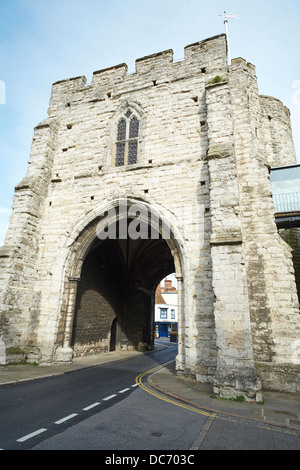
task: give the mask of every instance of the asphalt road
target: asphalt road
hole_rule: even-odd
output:
[[[0,388],[0,448],[4,450],[126,450],[189,450],[208,417],[163,401],[138,387],[136,383],[137,376],[175,358],[177,351],[176,345],[169,343],[168,348],[132,358],[111,363],[54,377]]]

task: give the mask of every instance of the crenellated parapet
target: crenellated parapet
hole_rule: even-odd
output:
[[[297,163],[295,148],[294,146],[292,132],[290,111],[281,101],[276,98],[268,96],[260,95],[260,104],[262,116],[261,129],[265,145],[266,158],[268,159],[270,166],[275,167],[287,165],[293,165]]]
[[[188,75],[207,74],[208,78],[217,71],[227,73],[227,47],[226,36],[222,34],[190,45],[185,47],[184,52],[184,59],[180,61],[173,61],[173,50],[171,49],[153,54],[137,59],[135,63],[135,72],[128,75],[128,66],[125,64],[121,64],[93,72],[92,84],[87,85],[87,80],[85,76],[81,76],[65,80],[59,81],[53,84],[49,110],[50,115],[55,114],[64,107],[68,107],[80,100],[104,99],[113,98],[114,93],[118,91],[129,87],[133,89],[142,85],[144,87],[152,87],[167,82],[172,82]]]

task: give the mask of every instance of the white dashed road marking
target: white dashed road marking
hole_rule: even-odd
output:
[[[18,442],[22,443],[26,441],[47,431],[47,429],[43,428],[40,429],[32,433],[18,439],[17,442]],[[75,413],[72,414],[61,419],[54,423],[58,425],[70,420],[75,417],[79,415]],[[96,402],[84,408],[83,407],[83,411],[87,411],[92,409],[102,404],[100,402]],[[120,394],[130,391],[131,388],[135,388],[138,387],[138,384],[132,384],[130,388],[126,388],[118,392]],[[114,394],[102,399],[104,400],[102,401],[108,401],[118,396],[116,395],[118,394]]]
[[[78,416],[78,414],[74,414],[76,413],[72,414],[66,417],[61,419],[61,420],[55,422],[55,424],[61,424],[77,416]]]
[[[26,441],[48,430],[43,428],[41,429],[40,429],[32,433],[21,438],[16,441],[21,443]]]
[[[96,407],[100,405],[101,404],[97,402],[97,403],[92,404],[85,408],[83,408],[83,411],[89,411],[91,409]]]
[[[105,398],[103,398],[103,401],[108,401],[116,397],[118,395],[115,394],[110,396],[109,396]]]

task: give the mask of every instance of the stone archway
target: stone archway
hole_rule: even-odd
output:
[[[179,299],[183,289],[182,275],[183,265],[182,243],[178,239],[172,226],[163,221],[161,215],[151,207],[140,201],[126,199],[127,215],[135,203],[141,210],[136,219],[131,215],[126,218],[119,208],[120,200],[116,200],[101,214],[92,220],[81,230],[71,246],[67,263],[69,274],[66,278],[63,303],[65,310],[61,316],[61,336],[58,340],[59,345],[59,354],[74,356],[109,351],[111,347],[112,325],[116,318],[115,339],[114,349],[151,350],[154,346],[154,314],[155,292],[159,280],[175,271],[178,281]],[[117,230],[112,238],[99,236],[99,229],[104,219],[108,230],[117,222]],[[179,363],[182,364],[184,346],[183,333],[179,337]],[[135,224],[137,231],[141,231],[140,237],[131,237],[129,233],[130,224]],[[184,318],[183,306],[179,305],[179,321]],[[121,232],[121,225],[128,228],[127,238]],[[153,230],[153,220],[155,220],[155,229]]]
[[[95,240],[83,264],[80,281],[78,286],[71,345],[75,356],[110,351],[111,325],[116,317],[118,326],[116,333],[116,340],[115,349],[120,350],[126,349],[147,350],[154,348],[154,295],[157,283],[161,278],[175,270],[174,261],[168,245],[163,239],[157,240],[109,240],[103,241]]]

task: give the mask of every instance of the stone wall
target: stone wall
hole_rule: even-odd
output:
[[[120,305],[123,298],[122,284],[120,281],[120,275],[121,271],[120,266],[111,273],[110,270],[110,265],[105,264],[105,258],[103,258],[103,251],[110,254],[110,250],[103,245],[101,252],[98,250],[89,254],[83,266],[80,284],[79,282],[74,319],[72,345],[75,357],[102,352],[108,352],[110,348],[111,331],[113,321],[120,316]],[[119,264],[114,253],[111,253],[110,264]]]
[[[238,172],[243,239],[245,248],[245,255],[253,348],[255,363],[273,363],[277,365],[277,370],[291,362],[297,348],[297,338],[299,338],[299,309],[291,250],[284,244],[278,234],[274,218],[274,213],[270,183],[268,176],[270,163],[273,167],[279,163],[279,154],[283,155],[273,140],[273,157],[265,150],[264,139],[260,138],[260,129],[264,130],[263,122],[265,109],[260,111],[261,98],[258,94],[257,83],[254,67],[241,61],[233,61],[230,74],[233,102],[233,116],[235,135],[235,148]],[[285,132],[284,139],[287,143],[284,156],[286,161],[281,158],[281,165],[295,163],[293,145]],[[278,388],[286,388],[286,379],[278,373],[276,381]],[[285,118],[283,126],[286,133],[287,113],[282,108]],[[242,110],[240,105],[242,101],[249,103]],[[264,381],[264,375],[261,367],[260,372],[261,381]],[[294,389],[300,386],[295,382]]]

